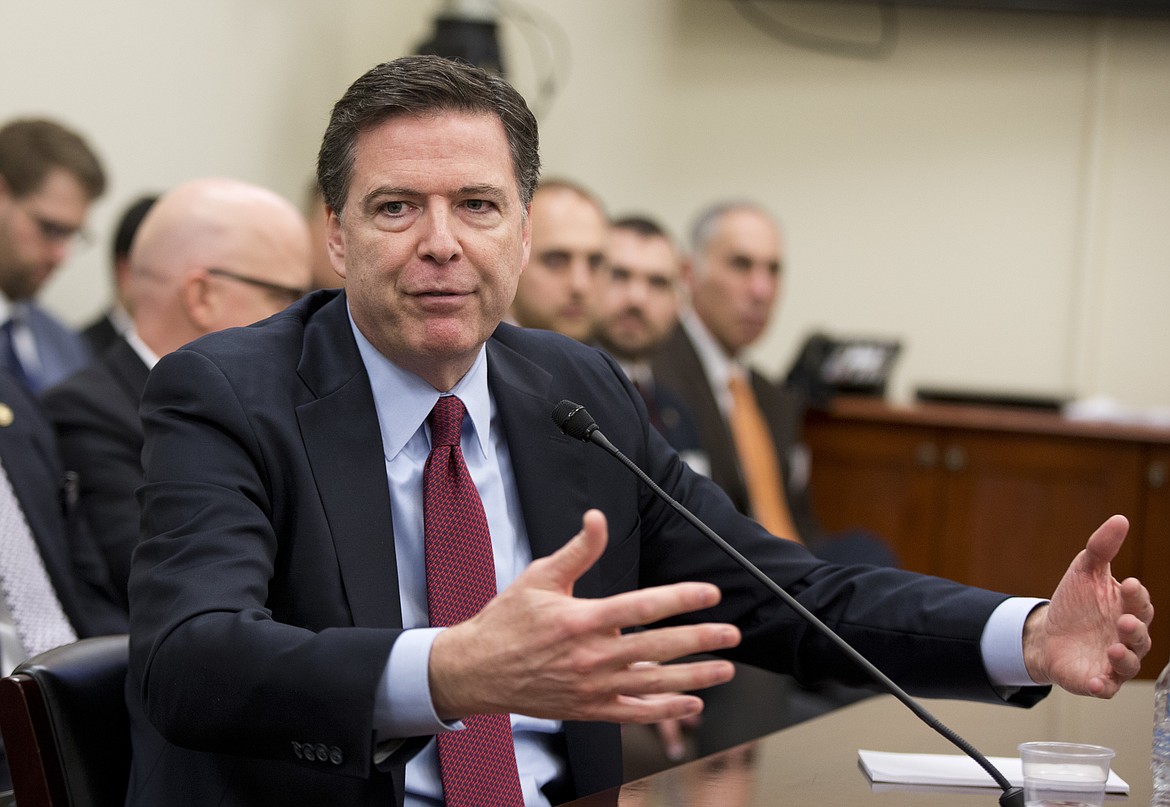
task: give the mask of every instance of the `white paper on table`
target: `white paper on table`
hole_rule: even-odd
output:
[[[863,769],[872,782],[920,785],[937,785],[959,787],[997,787],[993,778],[969,756],[957,755],[883,752],[862,749],[858,753]],[[988,757],[989,761],[1015,786],[1023,786],[1022,766],[1019,758],[1007,757]],[[1129,784],[1111,769],[1106,784],[1106,793],[1129,794]]]

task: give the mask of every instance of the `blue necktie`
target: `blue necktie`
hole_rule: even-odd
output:
[[[0,365],[27,388],[34,389],[33,380],[26,371],[15,349],[15,334],[16,320],[11,318],[0,325]]]

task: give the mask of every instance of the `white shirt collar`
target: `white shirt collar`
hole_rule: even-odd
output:
[[[159,356],[139,337],[135,329],[132,327],[122,334],[123,337],[147,367],[148,369],[152,369],[159,360]]]
[[[747,373],[742,364],[728,356],[694,310],[689,308],[680,317],[680,323],[691,340],[715,398],[726,417],[731,411],[732,405],[728,384],[732,376],[747,377]]]

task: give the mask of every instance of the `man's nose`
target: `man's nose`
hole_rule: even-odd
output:
[[[458,257],[461,252],[461,247],[455,232],[455,223],[452,219],[450,211],[444,208],[430,208],[424,213],[423,220],[424,232],[420,240],[419,247],[420,254],[431,258],[442,265]]]

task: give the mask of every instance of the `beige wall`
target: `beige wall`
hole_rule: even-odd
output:
[[[647,210],[681,233],[699,208],[720,198],[756,197],[785,222],[791,250],[780,316],[754,358],[769,372],[784,369],[807,330],[900,337],[906,346],[893,386],[900,397],[922,383],[1113,396],[1133,405],[1170,405],[1170,109],[1170,22],[907,8],[899,11],[899,41],[891,56],[879,62],[849,59],[784,45],[753,27],[724,0],[544,0],[524,6],[564,31],[559,92],[541,114],[546,173],[570,175],[593,187],[617,213]],[[101,241],[62,270],[47,291],[48,304],[72,322],[84,321],[105,303],[108,229],[130,198],[201,174],[230,174],[268,185],[299,202],[331,103],[368,65],[409,52],[428,32],[437,0],[245,0],[80,2],[0,0],[6,45],[0,51],[0,120],[27,113],[51,113],[87,132],[108,162],[114,184],[92,217]],[[786,22],[829,36],[871,39],[878,23],[872,6],[776,2],[765,9]],[[518,88],[534,101],[547,54],[532,52],[529,27],[504,22],[505,53]]]

